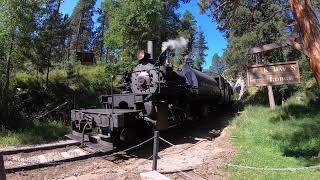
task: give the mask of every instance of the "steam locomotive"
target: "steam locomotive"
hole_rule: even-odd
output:
[[[84,109],[71,111],[71,119],[73,132],[71,137],[74,139],[81,138],[87,142],[86,145],[90,146],[94,143],[107,143],[109,147],[114,147],[123,142],[131,142],[146,135],[149,130],[166,130],[180,125],[189,120],[198,120],[207,115],[211,109],[223,106],[230,103],[232,93],[231,86],[221,77],[212,77],[191,67],[191,60],[186,57],[184,63],[178,70],[174,70],[170,62],[170,49],[166,49],[155,61],[150,57],[150,53],[144,51],[140,51],[137,56],[139,63],[132,71],[123,76],[125,86],[122,94],[114,94],[102,96],[102,102],[105,108],[101,109]],[[97,132],[92,136],[92,132]]]

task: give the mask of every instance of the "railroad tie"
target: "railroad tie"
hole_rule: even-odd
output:
[[[75,149],[74,152],[75,152],[79,155],[81,156],[89,154],[84,151],[80,149]]]
[[[62,152],[61,155],[65,158],[71,158],[71,157],[68,152]]]
[[[44,163],[48,162],[48,161],[44,155],[39,155],[38,158],[40,162],[40,163]]]

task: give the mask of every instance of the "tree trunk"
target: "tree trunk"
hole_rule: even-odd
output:
[[[46,80],[46,89],[48,89],[49,84],[49,80],[50,66],[50,56],[47,62],[47,67]]]
[[[4,161],[3,155],[0,151],[0,180],[6,180],[6,174],[5,170]]]
[[[84,8],[81,13],[81,17],[80,17],[77,31],[76,38],[77,38],[76,41],[76,54],[79,50],[79,43],[82,41],[80,41],[80,37],[81,37],[83,32],[82,29],[82,22],[84,14]],[[80,47],[81,51],[83,51],[83,48],[81,48]]]
[[[5,116],[5,118],[8,118],[9,114],[9,94],[10,80],[10,76],[11,60],[11,56],[14,46],[14,38],[15,40],[14,34],[12,34],[10,44],[9,50],[7,55],[6,70],[6,78],[4,94],[5,98],[4,96]]]
[[[310,67],[314,74],[314,76],[317,82],[318,86],[320,86],[320,28],[318,22],[317,17],[312,7],[310,0],[290,0],[290,5],[296,18],[298,24],[300,28],[300,32],[302,37],[305,51],[308,53]]]
[[[104,44],[102,40],[100,43],[100,63],[102,60],[103,54],[103,50]],[[105,19],[103,19],[102,22],[102,38],[104,38],[105,24]]]
[[[61,0],[58,0],[57,13],[59,13],[60,8],[61,4]]]

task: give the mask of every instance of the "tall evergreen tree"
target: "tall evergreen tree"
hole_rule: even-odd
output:
[[[310,67],[313,72],[319,86],[320,86],[320,48],[319,44],[320,40],[320,28],[316,12],[319,13],[319,1],[315,0],[295,0],[273,1],[242,1],[238,0],[234,1],[220,0],[200,0],[198,5],[202,8],[203,12],[210,11],[212,16],[218,23],[218,27],[227,35],[229,43],[225,58],[226,62],[231,65],[233,71],[244,72],[244,65],[249,62],[242,62],[246,60],[243,56],[250,47],[283,40],[288,41],[298,50],[309,58]],[[288,28],[285,26],[292,26],[296,22],[299,28]],[[296,41],[299,37],[299,34],[303,42],[303,46]],[[299,33],[294,32],[298,29]],[[235,64],[240,64],[242,68],[237,65]],[[272,56],[267,56],[267,58],[272,57]]]
[[[178,15],[176,12],[180,5],[180,1],[178,0],[161,0],[160,21],[159,27],[156,27],[161,29],[157,30],[162,32],[158,32],[160,36],[154,36],[155,41],[159,42],[159,44],[170,39],[175,39],[178,35],[178,31],[180,27],[180,20]]]
[[[49,0],[44,5],[42,14],[41,18],[41,22],[38,28],[37,34],[34,41],[34,62],[37,66],[41,72],[46,68],[46,86],[48,87],[50,68],[52,65],[52,63],[60,62],[63,58],[64,54],[64,45],[68,31],[66,27],[66,19],[59,12],[60,5],[62,0]]]
[[[99,16],[97,20],[98,26],[94,33],[93,47],[93,51],[94,51],[96,56],[100,61],[105,60],[107,60],[106,53],[107,51],[106,46],[105,46],[103,41],[104,35],[105,30],[107,25],[104,13],[102,13],[104,12],[100,9],[97,10]]]
[[[180,28],[179,33],[178,31],[179,36],[186,38],[189,42],[187,47],[182,49],[179,49],[175,50],[174,64],[176,67],[182,64],[184,59],[183,57],[187,55],[191,58],[195,57],[193,55],[193,51],[197,48],[193,47],[195,46],[196,28],[196,21],[194,16],[189,11],[185,11],[182,17],[181,22]]]
[[[179,35],[184,37],[188,39],[189,41],[187,49],[187,54],[190,54],[194,45],[196,31],[197,29],[197,23],[194,16],[192,15],[190,11],[189,12],[188,10],[184,12],[181,22],[181,29],[179,33]]]
[[[198,29],[197,35],[197,39],[195,45],[196,48],[195,53],[194,63],[194,67],[199,70],[202,71],[202,65],[205,63],[206,51],[208,49],[206,39],[205,41],[205,36],[203,31],[200,26]]]
[[[225,1],[219,1],[210,2],[205,0],[201,0],[199,4],[203,9],[207,9],[213,6],[215,2],[218,8],[213,17],[216,20],[218,28],[224,33],[228,41],[228,45],[223,56],[223,62],[228,66],[228,70],[226,70],[227,76],[232,77],[236,77],[239,75],[245,76],[246,64],[251,64],[253,59],[247,58],[247,53],[249,48],[275,42],[280,42],[286,39],[287,34],[285,31],[286,14],[284,10],[286,6],[280,1],[245,1],[240,3],[236,1],[228,3],[224,3]],[[264,61],[269,62],[273,62],[277,61],[273,53],[265,55]],[[274,13],[279,11],[283,13],[277,14]],[[235,5],[237,9],[233,9]]]
[[[94,36],[94,22],[92,18],[95,12],[94,7],[96,0],[79,0],[70,17],[69,22],[70,20],[69,27],[72,32],[72,34],[70,40],[70,47],[72,51],[83,51],[83,50],[87,51],[91,51],[92,49],[92,44]]]
[[[216,53],[215,52],[212,58],[212,64],[210,68],[210,71],[214,73],[216,75],[222,75],[223,69],[224,69],[224,65],[223,64],[220,56]]]
[[[115,49],[121,54],[120,57],[127,59],[132,59],[138,50],[145,49],[147,40],[153,40],[155,49],[155,56],[160,55],[161,43],[169,39],[177,37],[180,24],[179,16],[174,12],[179,6],[179,0],[167,0],[163,1],[159,0],[141,0],[137,1],[121,0],[118,1],[114,0],[108,0],[104,5],[104,10],[108,23],[108,28],[105,35],[105,42],[108,47]]]

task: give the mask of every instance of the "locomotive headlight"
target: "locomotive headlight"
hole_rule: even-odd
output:
[[[161,73],[158,73],[158,71],[154,65],[150,63],[145,63],[147,64],[138,64],[133,70],[134,73],[132,73],[131,78],[131,88],[133,93],[141,94],[150,93],[155,93],[159,87],[157,82],[159,82],[157,80],[162,78]]]
[[[150,77],[148,73],[146,72],[142,72],[138,75],[137,79],[137,83],[141,86],[139,87],[142,87],[146,85],[150,85]]]

